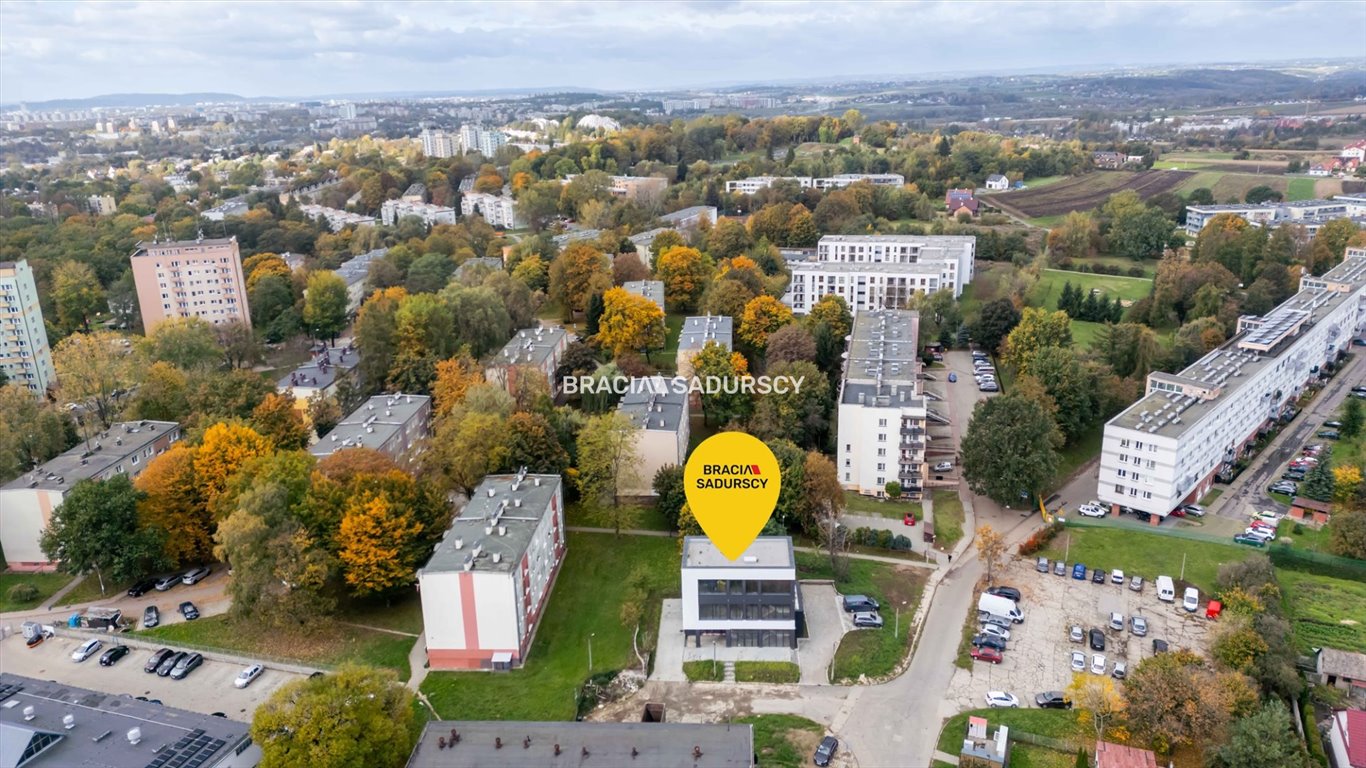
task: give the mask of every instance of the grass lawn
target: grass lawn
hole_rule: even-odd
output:
[[[1058,470],[1054,483],[1055,489],[1063,486],[1069,476],[1088,461],[1099,454],[1103,437],[1104,423],[1096,423],[1074,443],[1065,447],[1059,454],[1059,461]]]
[[[1315,199],[1315,190],[1316,180],[1312,178],[1292,178],[1288,180],[1288,187],[1286,199],[1290,201],[1307,200]]]
[[[1073,346],[1079,350],[1085,350],[1090,348],[1104,326],[1102,323],[1072,319],[1070,323],[1070,328],[1073,341]]]
[[[960,643],[955,661],[956,666],[963,669],[970,669],[977,663],[970,655],[972,649],[971,640],[978,631],[977,611],[971,609],[965,618],[961,631]],[[988,662],[980,662],[985,664]]]
[[[684,661],[683,668],[688,681],[708,681],[719,682],[724,679],[724,662],[708,661]]]
[[[1066,214],[1053,215],[1026,219],[1027,222],[1033,226],[1045,229],[1050,229],[1059,225],[1065,218]]]
[[[945,552],[952,552],[954,546],[964,535],[963,527],[965,516],[963,505],[955,489],[937,488],[932,493],[936,548]]]
[[[1286,518],[1281,521],[1277,529],[1278,543],[1290,542],[1291,546],[1303,550],[1321,552],[1328,554],[1332,554],[1329,548],[1331,539],[1331,530],[1329,524],[1317,529],[1300,523],[1299,533],[1295,532],[1296,521]]]
[[[1071,177],[1065,176],[1050,176],[1028,179],[1023,180],[1027,189],[1034,189],[1050,185]]]
[[[635,528],[644,530],[661,531],[671,531],[672,529],[654,504],[636,504],[640,512]],[[592,514],[580,503],[574,503],[566,508],[566,525],[588,527],[609,527],[601,521],[594,520]]]
[[[326,631],[313,635],[302,635],[276,630],[264,631],[253,623],[236,621],[226,616],[212,616],[189,622],[181,622],[134,633],[143,639],[164,641],[170,644],[218,650],[266,659],[279,658],[310,665],[333,666],[348,660],[394,670],[405,682],[411,676],[407,657],[416,639],[354,627],[333,622]]]
[[[1148,260],[1137,262],[1131,259],[1115,256],[1097,256],[1089,258],[1073,259],[1073,265],[1089,265],[1093,266],[1102,265],[1109,267],[1116,266],[1125,272],[1132,267],[1137,266],[1142,267],[1145,277],[1151,278],[1155,273],[1157,260]]]
[[[110,581],[106,576],[105,581],[106,590],[101,594],[100,587],[100,581],[93,572],[87,576],[60,600],[62,606],[72,605],[113,599],[124,595],[131,583]]]
[[[857,679],[861,673],[871,677],[889,674],[907,653],[911,618],[919,602],[927,576],[925,570],[896,566],[881,562],[850,559],[847,578],[834,580],[841,594],[863,594],[872,597],[880,603],[885,624],[882,629],[858,630],[845,634],[834,657],[832,680]],[[818,553],[796,552],[799,579],[834,579],[828,557]],[[900,615],[899,628],[896,619],[898,607]]]
[[[339,605],[338,615],[353,623],[393,630],[418,635],[423,632],[423,623],[421,601],[418,591],[414,590],[399,597],[394,597],[387,601],[381,600],[351,600]]]
[[[1029,295],[1027,303],[1031,306],[1054,309],[1066,283],[1071,282],[1073,287],[1087,291],[1095,289],[1108,298],[1117,296],[1122,300],[1137,301],[1151,294],[1153,279],[1083,273],[1056,269],[1045,269]]]
[[[1074,712],[1067,710],[1022,708],[976,709],[954,715],[945,722],[939,738],[938,749],[949,754],[958,754],[964,737],[969,716],[985,717],[988,722],[988,733],[993,733],[998,725],[1007,725],[1012,732],[1024,732],[1055,739],[1089,738],[1091,733],[1081,726]],[[1011,752],[1011,766],[1016,765],[1015,754],[1021,743],[1013,742]],[[1072,765],[1076,755],[1070,755],[1067,765]]]
[[[1176,193],[1185,195],[1196,189],[1202,188],[1211,189],[1220,181],[1225,174],[1221,171],[1201,171],[1186,179],[1172,191]]]
[[[648,361],[663,373],[676,373],[676,360],[681,331],[686,318],[684,314],[670,313],[665,316],[666,329],[665,344],[663,349],[651,352],[648,356]]]
[[[432,672],[421,687],[443,718],[464,719],[569,720],[576,715],[578,690],[588,676],[588,644],[591,636],[595,673],[639,665],[632,650],[633,629],[620,621],[621,606],[628,589],[627,576],[638,568],[645,568],[655,589],[646,601],[647,608],[640,635],[647,641],[658,624],[659,599],[678,593],[679,544],[672,538],[642,537],[619,539],[610,535],[569,532],[566,558],[525,666],[505,673],[471,672]]]
[[[1285,596],[1285,606],[1291,618],[1297,645],[1302,652],[1309,652],[1312,647],[1331,647],[1366,654],[1366,583],[1328,577],[1283,569],[1276,572]]]
[[[48,598],[65,586],[74,578],[72,575],[58,572],[42,573],[28,573],[6,572],[0,574],[0,612],[26,610],[38,607]],[[11,601],[9,591],[18,584],[29,584],[37,590],[36,596],[31,601],[19,602]]]
[[[886,499],[866,496],[847,490],[844,494],[845,504],[845,512],[848,514],[895,519],[902,519],[907,511],[914,512],[918,520],[922,518],[921,505],[917,502],[905,500],[894,501]]]
[[[1200,499],[1199,504],[1206,507],[1214,503],[1222,494],[1224,490],[1217,488],[1212,488],[1205,496]]]
[[[562,320],[563,310],[561,305],[557,300],[548,299],[543,302],[536,314],[539,319],[548,320],[558,322]]]
[[[754,747],[758,760],[758,765],[764,768],[797,768],[808,764],[815,749],[825,732],[825,727],[808,719],[791,715],[757,715],[736,719],[737,723],[752,724],[754,733]]]
[[[796,684],[800,678],[800,668],[797,664],[790,662],[738,661],[735,664],[735,676],[737,682],[756,682],[790,684]]]
[[[1111,527],[1092,527],[1070,526],[1039,554],[1052,560],[1064,559],[1069,563],[1081,562],[1092,568],[1121,569],[1129,575],[1142,575],[1150,582],[1160,574],[1179,579],[1184,559],[1184,579],[1207,593],[1213,588],[1218,569],[1222,563],[1240,561],[1256,551],[1249,547],[1196,540],[1146,531],[1131,525]]]

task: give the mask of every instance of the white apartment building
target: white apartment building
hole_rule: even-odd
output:
[[[490,475],[483,480],[445,534],[429,561],[418,573],[429,668],[436,670],[479,669],[507,669],[524,664],[566,551],[562,483],[559,475],[527,475],[524,469],[515,475]]]
[[[647,378],[633,378],[629,390],[618,404],[618,411],[627,416],[638,429],[637,449],[640,461],[633,467],[635,474],[634,481],[622,489],[624,495],[639,496],[654,496],[653,480],[658,470],[667,465],[683,466],[686,460],[689,441],[689,398],[686,382],[677,379],[667,380],[662,377],[656,376]]]
[[[703,635],[723,638],[726,647],[797,648],[797,627],[802,623],[803,604],[797,577],[791,538],[784,536],[760,536],[734,561],[728,560],[706,536],[686,536],[683,544],[681,574],[682,629],[686,648],[691,639],[700,647]]]
[[[518,376],[531,375],[543,377],[552,394],[560,390],[554,373],[569,343],[569,334],[563,327],[538,327],[519,330],[500,352],[490,360],[485,369],[485,380],[503,387],[510,393],[516,394]]]
[[[420,135],[420,139],[424,156],[436,158],[448,158],[456,155],[458,148],[458,137],[452,136],[443,130],[424,129]]]
[[[1238,204],[1186,206],[1186,233],[1192,236],[1198,235],[1212,218],[1220,214],[1233,214],[1255,225],[1273,228],[1285,223],[1319,224],[1338,218],[1356,218],[1366,217],[1366,195],[1341,195],[1334,198],[1285,202],[1273,202],[1258,204]]]
[[[251,321],[238,243],[235,237],[224,239],[201,239],[190,241],[164,241],[140,242],[130,259],[144,328],[149,335],[165,319],[197,317],[213,324],[239,322],[250,327]]]
[[[90,210],[94,215],[101,216],[112,215],[117,212],[117,207],[115,202],[115,198],[111,195],[90,195],[87,199],[87,203]]]
[[[314,219],[321,217],[325,219],[333,232],[337,232],[349,226],[365,227],[374,226],[376,222],[374,217],[319,205],[315,204],[305,204],[300,206],[300,211],[309,218]]]
[[[394,226],[404,217],[415,216],[421,219],[426,226],[430,227],[440,224],[454,224],[456,220],[456,213],[454,208],[421,202],[414,202],[402,199],[386,200],[381,207],[381,219],[383,224],[387,226]]]
[[[676,361],[677,376],[690,377],[693,372],[693,358],[700,353],[708,342],[715,342],[728,351],[733,350],[733,318],[727,315],[709,316],[687,316],[680,332]]]
[[[925,423],[930,414],[919,378],[921,363],[918,356],[918,313],[910,310],[856,311],[841,383],[838,411],[837,467],[843,487],[864,495],[884,496],[887,482],[898,481],[906,494],[917,498],[923,491],[926,446],[929,439]]]
[[[1303,276],[1298,293],[1262,317],[1241,316],[1237,335],[1178,374],[1150,373],[1144,397],[1106,423],[1098,482],[1098,498],[1118,511],[1120,505],[1166,517],[1176,506],[1197,501],[1207,493],[1218,474],[1242,457],[1261,432],[1284,413],[1328,361],[1334,360],[1366,326],[1366,249],[1349,249],[1345,261],[1321,277]]]
[[[614,197],[650,204],[659,200],[667,188],[668,180],[661,176],[630,176],[614,175],[609,177],[610,183],[608,190]],[[561,179],[561,183],[566,185],[579,175],[570,173]]]
[[[843,297],[854,311],[904,307],[906,301],[917,292],[932,293],[948,289],[957,298],[974,277],[976,237],[968,236],[873,235],[827,235],[819,241],[814,260],[790,263],[791,279],[784,301],[795,313],[804,314],[825,295],[834,294]]]
[[[377,259],[381,259],[387,254],[388,248],[379,248],[354,257],[340,265],[335,272],[346,283],[348,295],[347,310],[348,315],[354,314],[364,301],[366,295],[365,288],[371,263]]]
[[[507,191],[500,195],[474,192],[464,192],[461,197],[461,214],[466,217],[478,214],[491,226],[513,229],[524,227],[525,223],[518,214],[515,200]]]
[[[477,125],[467,124],[460,128],[460,146],[463,152],[477,151],[486,157],[493,157],[502,146],[506,145],[508,139],[501,131],[485,129]]]
[[[57,381],[33,272],[25,259],[14,262],[0,262],[0,367],[10,382],[25,386],[38,397]]]
[[[669,228],[685,233],[695,231],[703,226],[704,221],[712,227],[716,224],[718,216],[718,209],[713,206],[694,206],[660,216],[660,220]]]
[[[639,280],[637,281],[628,281],[622,284],[622,288],[629,293],[641,296],[648,299],[658,306],[661,311],[665,311],[665,291],[664,282],[657,280]]]
[[[72,486],[83,480],[106,480],[122,473],[135,478],[154,457],[162,453],[181,437],[177,422],[143,421],[118,423],[0,487],[0,543],[10,568],[23,571],[46,570],[56,565],[40,550],[41,531],[50,525],[52,515]]]
[[[429,431],[431,410],[431,397],[398,393],[373,396],[339,423],[325,436],[309,447],[309,452],[320,459],[338,451],[360,447],[373,449],[385,454],[401,465],[414,463],[423,451]]]
[[[887,174],[841,174],[830,177],[780,176],[755,176],[726,182],[726,193],[754,194],[780,181],[789,181],[797,183],[800,188],[828,189],[845,187],[858,182],[865,181],[877,186],[905,186],[905,177],[900,174],[885,173]]]

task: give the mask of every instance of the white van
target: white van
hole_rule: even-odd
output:
[[[1189,612],[1195,612],[1199,606],[1199,593],[1197,589],[1193,587],[1187,587],[1184,592],[1183,601],[1183,608]]]
[[[1159,576],[1156,581],[1158,599],[1165,602],[1174,602],[1175,596],[1174,585],[1172,579],[1168,576]]]
[[[1014,623],[1020,623],[1024,622],[1024,616],[1016,602],[1005,597],[997,595],[984,594],[979,597],[978,610],[990,614],[1007,617]]]

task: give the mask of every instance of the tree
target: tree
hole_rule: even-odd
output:
[[[806,515],[803,521],[803,529],[809,534],[817,535],[825,544],[832,568],[836,574],[847,572],[847,564],[842,556],[842,537],[837,534],[837,525],[845,506],[844,492],[835,464],[826,455],[810,450],[806,455],[803,470],[803,489],[810,514]]]
[[[815,247],[819,239],[820,234],[812,214],[804,205],[796,204],[790,210],[787,225],[787,241],[780,244],[795,248],[806,248]]]
[[[1238,672],[1216,672],[1209,668],[1201,657],[1184,648],[1142,659],[1129,673],[1125,688],[1128,721],[1131,729],[1156,749],[1167,753],[1180,746],[1222,742],[1232,718],[1256,705],[1258,697],[1249,680]]]
[[[219,423],[208,428],[196,453],[194,469],[205,504],[212,511],[217,512],[213,506],[226,489],[233,475],[252,459],[272,453],[274,448],[269,440],[247,426]]]
[[[293,397],[272,393],[265,397],[253,410],[251,420],[252,425],[259,434],[267,439],[279,450],[299,450],[307,447],[310,435]]]
[[[979,557],[986,566],[987,574],[987,581],[990,583],[994,581],[994,572],[1006,554],[1006,543],[1003,535],[986,523],[977,528],[975,536],[976,547]]]
[[[70,260],[60,262],[53,271],[51,278],[52,283],[51,297],[56,309],[58,323],[65,332],[79,330],[90,332],[90,319],[105,306],[105,294],[93,269],[85,263]]]
[[[355,595],[362,597],[387,592],[412,583],[419,561],[412,557],[413,545],[423,531],[421,524],[414,519],[410,510],[382,496],[352,498],[341,521],[338,538],[342,543],[337,555],[343,566],[345,581]]]
[[[1366,559],[1366,509],[1343,509],[1334,514],[1331,527],[1331,550],[1336,555],[1358,559]]]
[[[1001,344],[1021,320],[1020,312],[1009,299],[1002,298],[990,302],[983,306],[977,320],[971,325],[970,332],[974,340],[983,348],[992,353],[996,352]]]
[[[804,325],[792,324],[780,328],[769,336],[766,349],[765,360],[769,366],[786,362],[814,362],[816,358],[816,344],[812,333]]]
[[[778,461],[781,479],[779,496],[772,514],[761,535],[780,535],[806,528],[813,522],[812,508],[806,497],[805,469],[807,453],[790,440],[776,438],[764,441]]]
[[[1019,374],[1036,377],[1057,406],[1056,420],[1067,442],[1075,441],[1084,435],[1099,415],[1097,408],[1096,380],[1083,364],[1074,350],[1069,347],[1043,347],[1019,364]]]
[[[1159,208],[1143,206],[1139,210],[1123,212],[1111,220],[1108,236],[1111,252],[1136,261],[1161,257],[1172,234],[1173,224]]]
[[[659,256],[664,252],[674,247],[687,245],[685,239],[676,230],[668,229],[657,234],[650,244],[651,264],[657,264]],[[731,219],[721,219],[711,232],[711,237],[715,237],[719,231],[723,230],[723,225],[727,225],[727,230],[731,227],[738,227],[741,233],[745,232],[743,225]],[[749,243],[746,238],[746,249]],[[738,252],[742,252],[745,248],[741,248]]]
[[[1011,393],[977,402],[961,445],[963,474],[972,490],[1007,506],[1021,503],[1020,493],[1036,493],[1051,482],[1057,470],[1058,454],[1063,438],[1052,418],[1039,402]],[[1010,451],[999,450],[1002,445],[1012,446]]]
[[[730,316],[737,324],[743,314],[745,305],[756,296],[754,292],[742,282],[723,276],[712,282],[706,291],[703,303],[708,314],[715,315]]]
[[[1308,765],[1303,745],[1296,732],[1292,716],[1281,699],[1273,698],[1263,703],[1258,711],[1233,723],[1228,741],[1214,747],[1209,764],[1213,768],[1303,768]],[[1311,738],[1317,738],[1317,734],[1311,734]]]
[[[584,242],[570,243],[552,262],[549,271],[549,294],[551,299],[561,305],[568,320],[575,314],[586,311],[588,298],[595,293],[602,292],[611,287],[612,281],[607,257],[592,245]]]
[[[1105,676],[1099,677],[1085,673],[1076,673],[1068,687],[1067,693],[1078,713],[1078,718],[1083,725],[1088,725],[1094,730],[1096,740],[1105,739],[1107,727],[1122,717],[1125,709],[1125,701],[1111,677]]]
[[[748,377],[748,363],[742,354],[729,350],[714,340],[709,340],[693,358],[693,375],[705,382],[714,379],[718,386],[706,386],[700,396],[705,420],[712,424],[724,425],[745,419],[753,408],[752,395],[742,390],[739,381]]]
[[[171,568],[205,561],[212,553],[212,518],[203,502],[194,470],[196,450],[183,442],[178,442],[150,461],[133,483],[142,496],[138,504],[139,521],[143,527],[163,532],[164,554]]]
[[[468,390],[473,386],[484,383],[483,369],[476,360],[465,353],[436,363],[436,377],[432,386],[432,395],[434,403],[434,416],[439,417],[444,416],[463,401]]]
[[[116,582],[129,582],[165,565],[160,533],[140,526],[137,511],[140,495],[126,474],[118,474],[104,481],[83,480],[73,485],[53,512],[48,526],[41,531],[40,545],[44,554],[66,572],[76,574],[94,571],[104,595],[106,575]]]
[[[506,455],[502,469],[513,473],[522,467],[527,467],[530,472],[545,474],[561,474],[570,466],[570,458],[549,420],[543,413],[519,411],[509,417],[507,423]]]
[[[656,276],[664,283],[666,307],[674,311],[691,311],[696,309],[711,273],[711,266],[701,252],[696,249],[683,246],[678,246],[663,252],[656,261]]]
[[[245,368],[264,361],[264,351],[251,328],[243,322],[232,321],[213,326],[217,343],[221,350],[223,363],[230,368]]]
[[[439,253],[428,253],[418,258],[410,266],[405,286],[409,293],[436,293],[448,284],[455,269],[455,263],[446,255]]]
[[[813,305],[805,320],[812,326],[823,324],[828,326],[832,334],[837,340],[841,341],[850,334],[852,326],[852,314],[847,303],[841,296],[834,294],[827,294]]]
[[[772,380],[786,379],[788,384],[786,392],[772,391],[758,396],[753,419],[750,426],[753,433],[762,439],[784,437],[803,447],[815,447],[823,444],[829,427],[829,415],[832,407],[829,380],[814,363],[803,361],[781,363],[771,366],[768,372]]]
[[[620,497],[623,490],[636,487],[639,483],[637,476],[640,457],[638,446],[639,431],[629,417],[618,411],[589,417],[578,437],[577,450],[580,489],[584,503],[595,509],[600,508],[605,498],[610,497],[612,508],[620,508]],[[609,519],[618,536],[628,519],[623,515]]]
[[[397,311],[407,294],[404,288],[389,288],[372,294],[360,308],[355,325],[355,343],[361,354],[358,364],[363,392],[378,392],[388,377],[397,349]]]
[[[33,393],[22,384],[10,383],[0,387],[0,433],[6,437],[0,443],[0,483],[6,482],[52,458],[67,448],[69,420],[51,405],[34,397]]]
[[[309,274],[303,313],[303,320],[312,338],[334,340],[345,327],[347,318],[348,293],[345,281],[334,272],[320,270]]]
[[[263,763],[280,768],[315,768],[319,766],[364,766],[376,768],[402,768],[413,745],[414,695],[397,682],[396,675],[391,671],[346,664],[330,675],[297,680],[276,691],[254,714],[251,727],[252,740],[261,745]]]
[[[754,244],[750,234],[743,223],[734,218],[721,218],[713,228],[707,239],[708,252],[716,260],[728,259],[744,253]],[[655,250],[659,243],[658,236],[651,247],[658,256],[664,250]],[[671,245],[678,246],[684,245],[680,236],[678,242]]]
[[[1070,319],[1065,312],[1058,311],[1052,312],[1028,306],[1023,312],[1020,321],[1008,334],[1004,342],[1004,356],[1010,361],[1018,365],[1032,356],[1040,349],[1051,346],[1069,347],[1072,342]]]
[[[203,369],[221,364],[223,349],[219,346],[213,325],[199,318],[171,318],[160,323],[141,345],[142,350],[151,362],[165,362],[184,370]]]
[[[1348,397],[1344,404],[1339,431],[1342,436],[1348,438],[1354,438],[1361,432],[1363,425],[1363,412],[1360,398]]]
[[[677,529],[682,508],[687,503],[684,487],[684,470],[682,466],[669,464],[661,467],[657,471],[653,480],[652,486],[656,496],[656,509],[666,521],[672,529]]]
[[[125,345],[126,340],[117,334],[106,331],[96,331],[88,334],[72,334],[57,344],[53,351],[53,361],[58,377],[59,387],[65,399],[92,408],[102,428],[107,429],[113,422],[117,414],[116,393],[126,392],[137,381],[138,361]]]
[[[664,313],[652,300],[616,286],[603,294],[604,311],[599,321],[597,337],[602,346],[618,356],[624,353],[659,348],[664,345]]]
[[[1360,467],[1351,464],[1334,467],[1332,471],[1334,486],[1333,501],[1340,505],[1349,503],[1355,498],[1362,483],[1363,475]]]
[[[296,299],[291,279],[277,275],[269,275],[257,283],[248,295],[252,322],[255,327],[260,329],[267,342],[277,343],[298,333],[301,328],[301,319],[299,313],[295,308]]]
[[[636,253],[625,253],[615,257],[612,264],[613,280],[615,285],[620,286],[628,282],[651,279],[651,273]]]
[[[1335,488],[1334,478],[1332,472],[1331,458],[1326,455],[1308,472],[1299,494],[1318,501],[1327,502],[1333,499]]]
[[[1087,213],[1073,211],[1067,214],[1062,222],[1049,230],[1046,240],[1050,256],[1057,260],[1085,258],[1095,254],[1095,245],[1099,238],[1098,226],[1092,216]]]
[[[746,305],[740,321],[739,334],[740,339],[755,349],[765,349],[769,335],[793,320],[793,314],[790,308],[771,296],[761,295],[753,299]]]

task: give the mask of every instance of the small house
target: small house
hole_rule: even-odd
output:
[[[1334,710],[1332,717],[1329,738],[1334,765],[1340,768],[1366,768],[1366,711],[1358,709]]]
[[[965,768],[1006,768],[1009,764],[1009,727],[1000,725],[994,735],[987,737],[988,721],[985,717],[970,716],[968,722],[968,731],[962,743],[958,765]]]
[[[1345,691],[1354,698],[1366,700],[1366,654],[1346,651],[1330,648],[1321,648],[1316,659],[1316,671],[1322,684],[1335,687]]]
[[[1331,504],[1302,496],[1296,496],[1293,501],[1289,514],[1292,519],[1305,521],[1317,526],[1325,524],[1329,521],[1331,513]]]
[[[972,189],[950,189],[946,194],[946,206],[948,214],[952,217],[957,215],[960,210],[967,210],[972,217],[977,215],[979,206]]]
[[[1107,742],[1102,740],[1098,740],[1095,749],[1094,768],[1158,768],[1155,753],[1150,750]]]
[[[1003,191],[1009,188],[1010,184],[1009,179],[1005,176],[1001,174],[993,174],[988,176],[985,182],[985,188],[994,191]]]

